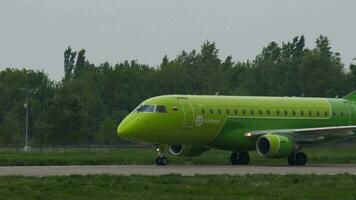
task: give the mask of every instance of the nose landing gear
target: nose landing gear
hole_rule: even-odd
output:
[[[155,161],[156,163],[156,165],[160,166],[164,166],[168,164],[168,161],[167,156],[166,158],[162,152],[161,148],[159,144],[158,144],[154,146],[155,149],[158,154],[158,156]]]

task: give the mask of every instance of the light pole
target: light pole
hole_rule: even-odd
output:
[[[25,102],[24,107],[26,110],[26,114],[25,131],[25,142],[24,151],[26,152],[30,150],[30,147],[28,145],[28,129],[29,113],[29,94],[34,92],[34,90],[33,89],[25,88],[18,88],[21,90],[25,92],[26,94],[26,104]]]

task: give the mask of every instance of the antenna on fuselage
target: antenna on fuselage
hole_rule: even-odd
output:
[[[219,94],[219,91],[217,91],[215,95],[216,96],[220,95]]]

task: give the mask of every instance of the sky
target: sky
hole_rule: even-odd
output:
[[[88,60],[93,63],[99,64],[107,61],[112,64],[128,60],[136,59],[140,62],[154,66],[159,65],[164,54],[173,59],[183,50],[199,49],[206,39],[215,42],[222,58],[231,55],[235,61],[244,61],[253,59],[270,41],[283,42],[291,41],[294,36],[305,35],[308,47],[313,49],[316,38],[321,34],[329,37],[333,51],[341,53],[342,60],[346,67],[356,58],[356,0],[251,0],[247,1],[237,0],[149,0],[20,0],[0,0],[0,70],[10,67],[44,70],[51,79],[60,80],[64,76],[63,63],[63,52],[69,46],[76,50],[85,49]]]

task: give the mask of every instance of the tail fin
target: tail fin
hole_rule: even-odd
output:
[[[344,99],[356,102],[356,90],[355,90],[351,92],[342,98]]]

